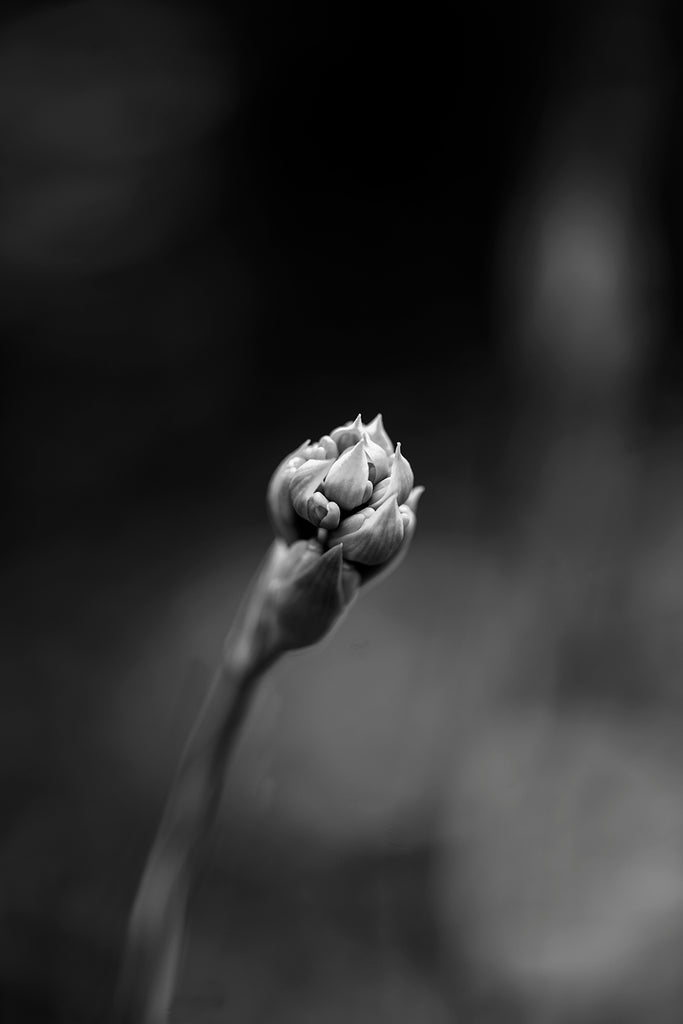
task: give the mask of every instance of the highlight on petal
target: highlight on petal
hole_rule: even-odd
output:
[[[359,440],[353,447],[346,449],[333,464],[325,476],[324,487],[324,493],[330,500],[334,501],[344,510],[352,510],[367,501],[372,492],[372,484],[369,478],[369,467],[362,441]]]
[[[383,447],[382,447],[368,435],[366,430],[362,437],[364,449],[370,465],[370,478],[374,485],[389,476],[390,468],[389,457]]]
[[[368,508],[344,521],[339,529],[331,534],[330,543],[341,543],[346,560],[370,566],[384,564],[399,548],[403,540],[405,530],[404,521],[393,496],[376,511]]]
[[[414,483],[414,475],[410,464],[401,453],[401,444],[397,442],[395,454],[392,461],[390,475],[388,479],[382,481],[374,487],[369,505],[373,508],[379,508],[390,496],[395,496],[398,503],[402,504],[409,496]]]
[[[291,503],[298,514],[304,518],[308,519],[308,500],[317,490],[333,463],[333,459],[321,460],[309,459],[299,466],[291,477],[289,487],[289,491]]]
[[[394,445],[386,431],[383,423],[382,414],[378,413],[366,427],[366,431],[370,438],[382,447],[387,454],[393,453],[394,449]]]

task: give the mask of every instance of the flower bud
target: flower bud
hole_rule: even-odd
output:
[[[335,502],[343,509],[348,511],[356,508],[369,499],[373,489],[369,477],[369,471],[368,460],[363,447],[363,442],[359,440],[354,446],[345,450],[333,464],[325,476],[324,490],[327,497]]]
[[[309,539],[308,553],[300,565],[310,562],[310,544],[319,546],[318,554],[335,550],[344,567],[355,574],[353,578],[366,583],[394,568],[405,554],[415,529],[417,504],[423,488],[414,486],[413,469],[402,453],[400,443],[394,447],[379,413],[369,424],[363,424],[361,416],[323,435],[314,443],[308,441],[280,463],[268,487],[268,506],[277,534],[291,544]]]

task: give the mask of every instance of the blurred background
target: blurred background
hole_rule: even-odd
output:
[[[211,848],[191,905],[173,1024],[364,1024],[624,1024],[680,1022],[683,924],[683,543],[681,297],[683,247],[682,39],[669,6],[655,0],[480,6],[384,15],[363,6],[75,1],[7,5],[0,30],[0,289],[3,485],[0,752],[0,1017],[7,1022],[99,1022],[110,1005],[130,906],[175,766],[244,588],[271,542],[263,495],[272,469],[289,450],[362,412],[366,421],[380,411],[426,489],[412,552],[398,572],[363,598],[327,644],[281,661],[264,683],[239,744]]]

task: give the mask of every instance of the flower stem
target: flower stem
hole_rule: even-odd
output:
[[[225,642],[223,661],[215,675],[184,750],[138,889],[131,915],[115,1011],[115,1024],[161,1024],[166,1021],[173,994],[184,929],[187,903],[196,871],[218,810],[224,784],[226,768],[258,680],[280,652],[269,645],[263,634],[261,609],[274,555],[270,554]]]

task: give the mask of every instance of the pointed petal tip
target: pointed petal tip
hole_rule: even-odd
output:
[[[384,426],[382,414],[378,412],[373,419],[367,425],[367,430],[372,439],[380,445],[388,454],[392,454],[394,446]]]

